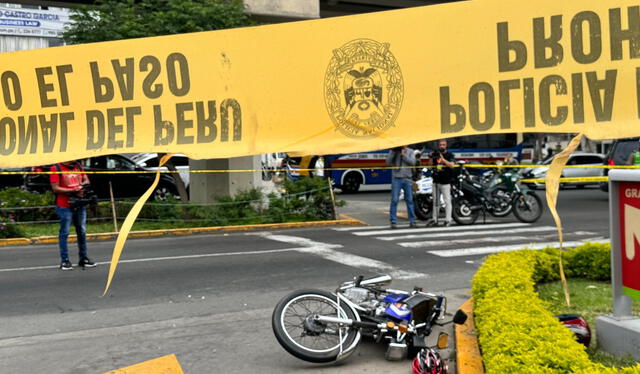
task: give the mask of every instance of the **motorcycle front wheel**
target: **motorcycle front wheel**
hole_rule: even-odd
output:
[[[534,191],[528,191],[523,194],[517,198],[513,204],[513,212],[517,219],[523,222],[527,223],[531,223],[535,222],[541,217],[543,208],[541,199]]]
[[[334,323],[327,323],[315,321],[313,316],[320,315],[356,320],[355,316],[352,310],[345,304],[337,304],[335,295],[322,290],[298,290],[286,296],[277,304],[272,316],[272,327],[277,340],[285,350],[297,358],[314,363],[323,363],[335,361],[342,350],[346,350],[358,336],[357,330],[347,326],[340,326]]]
[[[452,209],[452,217],[458,224],[463,225],[469,225],[475,223],[479,216],[480,212],[478,209],[472,209],[472,203],[468,200],[464,198],[457,198],[459,199],[454,199]]]
[[[432,214],[433,206],[432,195],[428,194],[414,194],[414,211],[417,218],[421,220],[427,220],[431,218]]]

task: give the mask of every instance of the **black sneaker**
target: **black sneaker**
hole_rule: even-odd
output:
[[[73,267],[70,261],[68,260],[64,260],[66,261],[62,261],[60,265],[60,269],[64,271],[71,270],[73,270]]]
[[[84,258],[79,261],[78,266],[85,268],[91,268],[96,266],[97,265],[88,258]]]
[[[438,226],[438,222],[435,220],[431,219],[426,223],[426,227],[433,227]]]
[[[412,221],[409,225],[410,228],[418,228],[418,227],[417,223],[413,222]]]
[[[390,223],[390,227],[391,229],[395,229],[397,228],[397,224],[395,223]]]

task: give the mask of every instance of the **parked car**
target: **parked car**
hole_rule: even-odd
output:
[[[155,171],[158,170],[159,158],[157,153],[139,153],[129,157],[133,162],[140,167],[146,170],[151,170]],[[189,159],[186,155],[180,154],[176,154],[172,156],[171,160],[178,171],[185,185],[185,188],[188,188],[190,179],[189,166]],[[161,170],[165,171],[169,169],[163,166]]]
[[[22,187],[24,183],[24,175],[20,174],[0,174],[0,190],[8,188],[17,187]],[[15,172],[28,171],[28,169],[22,168],[0,168],[0,172]]]
[[[592,153],[584,153],[576,152],[571,155],[567,162],[567,166],[601,166],[605,158],[602,154]],[[586,168],[565,168],[562,173],[561,177],[571,178],[578,177],[595,177],[603,175],[603,169],[599,168]],[[540,179],[545,178],[548,168],[543,166],[529,169],[523,171],[525,178],[531,178]],[[599,182],[572,182],[570,183],[561,183],[559,188],[564,188],[568,186],[574,186],[577,188],[583,188],[587,185],[599,184]],[[533,189],[540,187],[545,187],[544,183],[535,182],[526,184]],[[554,158],[550,157],[542,162],[541,165],[549,165]]]
[[[627,165],[628,158],[631,153],[638,148],[640,138],[636,137],[637,138],[628,138],[616,140],[613,143],[603,162],[606,165],[612,166],[617,165]],[[600,182],[600,189],[605,192],[608,192],[608,182]],[[608,176],[609,169],[604,169],[603,176]]]
[[[94,190],[99,199],[109,199],[109,181],[111,184],[115,198],[139,197],[150,187],[155,176],[151,173],[114,174],[106,173],[88,175]],[[80,160],[85,170],[89,172],[98,171],[144,171],[144,169],[137,165],[132,160],[120,155],[105,155]],[[152,197],[157,200],[164,200],[170,195],[177,196],[177,190],[173,178],[166,174],[161,174],[159,183]],[[25,187],[28,191],[43,192],[51,190],[48,174],[26,175],[25,182]],[[32,167],[32,171],[49,171],[52,165]]]

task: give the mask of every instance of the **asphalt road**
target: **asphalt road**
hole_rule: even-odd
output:
[[[467,298],[472,276],[486,254],[496,250],[509,250],[537,243],[550,243],[556,240],[552,219],[548,212],[534,225],[519,225],[513,216],[470,227],[431,228],[387,230],[388,192],[366,192],[361,194],[339,196],[350,203],[341,211],[372,225],[358,228],[323,228],[133,240],[128,242],[112,287],[106,296],[102,298],[113,242],[91,242],[90,256],[101,264],[95,269],[62,272],[57,269],[57,247],[50,245],[0,248],[0,373],[99,373],[173,353],[177,355],[185,373],[354,373],[369,372],[408,373],[410,362],[388,362],[384,360],[384,346],[365,342],[356,354],[341,364],[318,367],[295,359],[280,348],[271,331],[270,320],[273,308],[279,299],[292,290],[302,288],[332,289],[340,282],[359,274],[370,275],[389,273],[395,277],[394,287],[409,289],[416,284],[430,291],[446,293],[451,312]],[[559,209],[565,228],[566,241],[572,242],[608,238],[608,202],[606,194],[596,189],[561,191]]]

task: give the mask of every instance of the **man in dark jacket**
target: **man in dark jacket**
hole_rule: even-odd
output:
[[[387,165],[395,167],[392,171],[392,195],[390,207],[390,226],[392,229],[397,227],[397,205],[399,200],[400,190],[404,190],[404,198],[406,203],[408,216],[410,223],[410,227],[417,227],[415,219],[412,189],[412,174],[416,163],[413,150],[405,146],[392,148],[387,156],[386,161]]]
[[[427,226],[437,226],[438,222],[441,196],[443,197],[445,205],[445,219],[444,226],[451,226],[452,210],[451,187],[454,177],[455,158],[452,153],[447,151],[447,141],[443,139],[438,141],[438,149],[430,153],[429,157],[431,162],[431,166],[434,167],[433,172],[433,190],[432,194],[433,200],[433,214],[432,218],[427,224]]]

